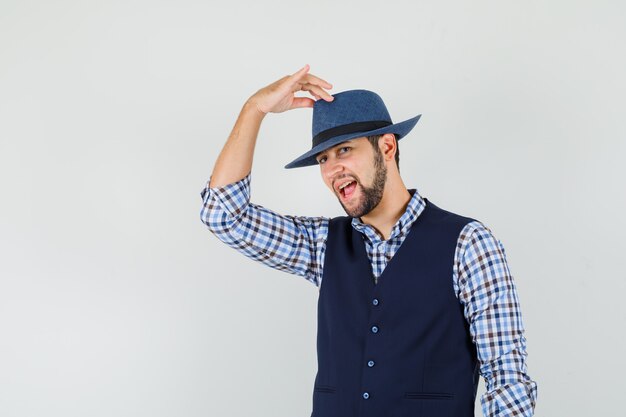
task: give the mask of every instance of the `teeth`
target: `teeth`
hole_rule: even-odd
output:
[[[340,186],[339,189],[341,190],[347,186],[348,185],[352,183],[354,181],[349,181],[345,183]]]

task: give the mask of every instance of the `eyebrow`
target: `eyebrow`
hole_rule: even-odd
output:
[[[350,139],[350,140],[345,141],[338,144],[319,153],[315,156],[316,159],[321,156],[335,148],[342,149],[340,148],[348,144],[352,144],[354,143],[354,139]]]

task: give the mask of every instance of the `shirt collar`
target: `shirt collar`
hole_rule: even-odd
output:
[[[412,196],[405,211],[392,228],[390,236],[390,239],[406,234],[420,214],[423,212],[426,204],[424,200],[416,189],[407,189]],[[374,227],[361,221],[357,216],[356,218],[352,218],[352,225],[354,229],[360,232],[370,239],[370,241],[381,241],[382,239]]]

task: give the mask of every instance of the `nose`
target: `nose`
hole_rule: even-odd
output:
[[[332,189],[332,180],[338,176],[343,170],[343,166],[341,162],[334,158],[330,157],[321,165],[322,173],[325,177],[329,183],[329,184]]]

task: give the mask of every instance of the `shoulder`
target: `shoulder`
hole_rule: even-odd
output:
[[[439,207],[428,200],[427,202],[430,208],[432,221],[436,223],[452,225],[458,232],[458,237],[457,246],[459,250],[459,255],[463,255],[468,248],[483,252],[495,249],[502,249],[502,244],[495,236],[490,228],[484,222],[473,217],[468,216]]]
[[[356,231],[353,225],[354,218],[347,216],[338,216],[329,219],[328,235],[330,240],[344,244],[353,240],[354,234]],[[357,234],[361,235],[360,233]]]
[[[334,226],[347,224],[351,224],[352,220],[352,217],[346,216],[336,216],[338,217],[333,217],[328,219],[330,224]]]
[[[430,222],[439,225],[448,225],[456,229],[462,228],[471,223],[480,223],[473,218],[442,208],[425,198],[426,204],[426,209],[424,213]]]
[[[492,230],[481,221],[475,220],[466,224],[459,234],[457,245],[457,259],[464,262],[485,261],[493,260],[495,258],[504,259],[506,255],[503,244],[494,234]]]
[[[329,227],[334,228],[336,228],[335,229],[339,227],[344,228],[351,227],[354,219],[352,217],[348,216],[338,216],[334,217],[328,218]]]

